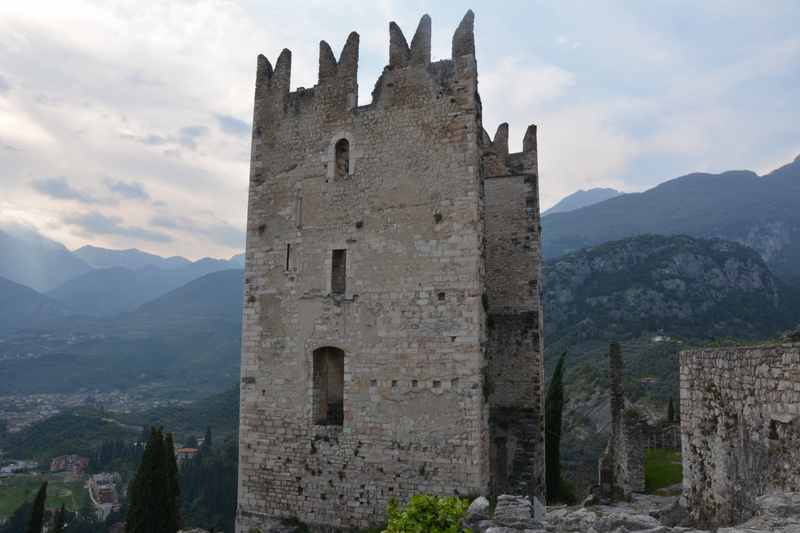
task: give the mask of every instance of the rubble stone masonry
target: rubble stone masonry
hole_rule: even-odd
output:
[[[324,40],[320,45],[319,82],[313,88],[290,91],[291,52],[283,50],[274,67],[263,55],[258,57],[249,194],[241,378],[240,460],[237,531],[264,528],[272,519],[293,517],[310,524],[360,528],[382,522],[390,497],[403,501],[416,493],[476,495],[505,489],[544,499],[544,465],[538,178],[535,126],[528,128],[521,153],[509,153],[507,124],[491,140],[482,127],[471,11],[467,13],[453,36],[451,60],[430,61],[431,19],[423,16],[410,45],[396,24],[390,24],[389,62],[375,86],[371,104],[359,106],[357,78],[359,35],[351,33],[338,60]]]
[[[773,489],[787,492],[800,491],[800,366],[800,343],[786,343],[762,346],[697,349],[680,353],[681,407],[681,424],[684,471],[684,491],[692,519],[699,524],[714,527],[742,522],[754,514],[758,497]]]

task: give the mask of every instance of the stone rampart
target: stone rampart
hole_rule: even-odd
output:
[[[752,516],[756,509],[756,499],[771,490],[800,491],[800,366],[800,342],[759,346],[695,349],[682,352],[680,358],[682,449],[684,468],[684,491],[692,519],[700,525],[717,526],[742,522]]]

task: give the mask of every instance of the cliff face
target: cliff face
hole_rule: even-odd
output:
[[[780,328],[792,324],[792,312],[782,284],[773,275],[758,253],[742,245],[728,241],[696,239],[691,237],[645,235],[604,244],[546,262],[544,272],[545,337],[549,343],[568,335],[582,339],[595,338],[628,337],[647,332],[663,332],[667,335],[704,338],[721,337],[755,337],[774,334]]]

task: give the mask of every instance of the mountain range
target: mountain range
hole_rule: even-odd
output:
[[[763,176],[744,170],[724,172],[720,174],[695,173],[670,180],[642,193],[629,193],[568,212],[554,213],[542,218],[542,249],[545,259],[556,257],[588,247],[641,234],[682,234],[704,238],[720,238],[741,243],[756,250],[774,273],[787,279],[800,278],[800,185],[800,156],[794,161]]]
[[[6,280],[0,281],[0,302],[12,302],[0,308],[0,335],[0,394],[21,394],[38,392],[61,393],[85,390],[126,390],[142,386],[166,390],[170,396],[180,394],[194,395],[217,392],[234,384],[238,375],[243,295],[243,269],[210,272],[131,311],[111,317],[97,318],[65,311],[53,300]],[[25,307],[29,312],[19,320],[14,318],[20,293],[29,303]]]
[[[244,255],[240,254],[228,259],[204,258],[193,262],[181,257],[162,257],[135,249],[113,250],[92,246],[85,246],[72,252],[62,245],[28,229],[13,228],[0,231],[0,276],[11,282],[29,287],[49,298],[51,306],[46,309],[53,313],[56,303],[59,310],[56,314],[74,313],[98,317],[110,316],[135,309],[139,306],[208,273],[244,267]],[[4,290],[0,286],[0,298]]]
[[[580,208],[589,206],[624,194],[624,193],[612,188],[593,188],[586,190],[579,190],[563,198],[550,208],[542,212],[542,216],[558,213],[572,211]]]
[[[13,226],[0,229],[0,276],[9,280],[42,292],[52,289],[73,278],[90,271],[92,267],[61,244],[46,238],[34,231],[26,228]]]

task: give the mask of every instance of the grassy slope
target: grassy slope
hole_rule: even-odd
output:
[[[66,482],[57,477],[34,475],[19,475],[0,479],[0,518],[7,517],[14,513],[17,508],[25,502],[33,500],[42,482],[47,478],[48,482],[48,497],[45,506],[50,509],[57,508],[63,504],[69,511],[76,511],[80,509],[88,495],[82,481]]]

